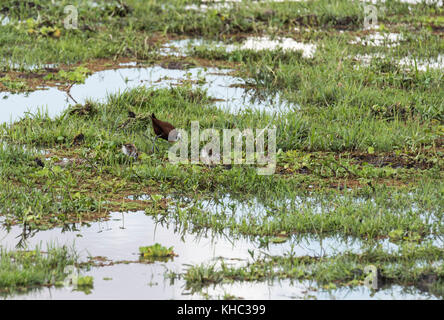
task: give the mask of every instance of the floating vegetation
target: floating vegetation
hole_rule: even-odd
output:
[[[90,294],[94,286],[94,280],[92,276],[81,276],[77,278],[76,283],[76,290],[82,291],[86,294]]]
[[[141,256],[142,259],[149,259],[153,260],[173,258],[174,257],[178,255],[173,251],[173,247],[168,247],[170,248],[165,247],[158,243],[154,243],[156,244],[149,246],[139,247],[139,252]]]

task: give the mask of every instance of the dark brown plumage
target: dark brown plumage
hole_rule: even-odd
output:
[[[149,117],[151,117],[153,129],[156,136],[153,140],[153,147],[152,152],[154,152],[155,147],[157,150],[155,143],[158,138],[161,138],[167,141],[171,142],[175,142],[181,139],[181,137],[180,132],[177,131],[173,125],[167,122],[157,119],[154,113]]]
[[[168,122],[162,121],[156,118],[154,113],[152,113],[151,118],[154,132],[156,136],[157,137],[172,142],[174,142],[180,139],[180,136],[176,131],[174,126]]]

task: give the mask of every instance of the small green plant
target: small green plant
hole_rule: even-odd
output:
[[[49,74],[45,76],[46,81],[47,80],[63,80],[76,83],[84,83],[85,80],[87,75],[91,74],[91,72],[88,68],[81,66],[80,66],[71,71],[60,70],[57,74]]]
[[[169,248],[165,247],[158,243],[155,243],[155,244],[151,246],[139,247],[139,252],[142,258],[152,259],[163,258],[171,258],[178,255],[173,251],[173,247],[169,247]]]
[[[91,276],[79,276],[77,280],[77,291],[82,291],[86,294],[90,294],[92,290],[93,286],[93,277]]]
[[[404,230],[400,229],[396,229],[389,232],[389,237],[392,242],[397,242],[402,240],[404,235]]]
[[[13,93],[21,92],[29,90],[25,82],[17,80],[12,79],[7,75],[1,78],[0,79],[0,83],[9,91]]]
[[[274,237],[270,239],[270,242],[276,244],[278,244],[286,242],[289,239],[285,237]]]
[[[91,276],[82,276],[84,277],[79,277],[77,282],[77,286],[82,287],[92,287],[93,285],[93,277]]]

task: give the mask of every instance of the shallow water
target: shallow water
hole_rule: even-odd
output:
[[[289,299],[338,300],[366,300],[370,299],[379,300],[389,300],[393,299],[400,300],[413,300],[417,299],[438,300],[435,296],[422,292],[416,288],[410,287],[406,288],[399,286],[393,286],[373,292],[364,286],[359,286],[352,288],[341,288],[334,290],[329,290],[319,289],[314,282],[306,281],[300,281],[283,280],[279,281],[275,281],[271,284],[266,282],[248,282],[229,284],[224,284],[214,287],[209,287],[205,292],[214,298],[222,298],[226,292],[239,297],[249,297],[246,299],[274,299],[285,300]]]
[[[413,57],[404,57],[400,59],[391,59],[392,63],[396,63],[404,69],[408,70],[412,70],[425,71],[435,69],[444,70],[444,55],[440,53],[437,57],[426,59],[422,58],[420,59],[416,59]],[[353,57],[353,59],[359,62],[362,67],[368,67],[373,59],[384,59],[386,56],[380,53],[375,53],[373,54],[359,54]]]
[[[427,4],[438,4],[436,5],[441,6],[443,5],[443,1],[441,0],[397,0],[401,3],[414,4],[420,4],[425,2]],[[363,2],[370,2],[375,4],[380,3],[385,3],[385,0],[360,0]]]
[[[359,251],[361,243],[351,238],[329,237],[319,238],[312,236],[303,238],[295,236],[280,244],[269,243],[268,248],[259,248],[259,242],[240,237],[236,238],[204,231],[200,234],[184,231],[178,226],[173,223],[163,222],[156,222],[154,217],[148,216],[143,211],[123,213],[111,213],[109,221],[94,222],[89,225],[77,226],[78,230],[64,231],[62,227],[38,232],[31,238],[26,239],[24,243],[31,248],[39,244],[45,244],[49,242],[55,242],[60,245],[69,245],[74,244],[82,258],[86,258],[90,255],[95,256],[105,256],[113,260],[138,260],[138,247],[154,244],[158,242],[167,247],[174,246],[174,251],[180,255],[174,259],[174,263],[202,263],[215,258],[222,257],[247,262],[251,258],[249,250],[256,250],[255,257],[264,252],[273,255],[282,255],[292,251],[295,256],[311,255],[316,256],[331,255],[346,251]],[[17,246],[21,239],[22,229],[15,225],[9,233],[4,229],[0,231],[0,246],[11,249]]]
[[[313,58],[317,48],[317,44],[298,42],[291,38],[279,37],[272,39],[266,35],[262,37],[247,37],[242,43],[234,44],[228,44],[218,41],[209,41],[201,39],[190,39],[174,40],[166,43],[160,50],[160,55],[165,55],[186,56],[193,47],[206,47],[210,49],[218,48],[222,48],[229,52],[236,50],[253,50],[257,51],[266,50],[274,50],[281,49],[284,51],[299,51],[302,53],[302,57],[307,58]]]
[[[444,70],[444,54],[439,54],[437,57],[429,59],[415,59],[411,57],[405,57],[400,60],[399,63],[402,66],[415,70],[415,68],[420,71],[426,71],[429,69],[437,69]]]
[[[193,39],[194,38],[188,39],[175,40],[171,40],[163,44],[159,50],[159,54],[163,56],[187,56],[190,49],[194,47],[206,46],[212,48],[224,48],[227,46],[223,42],[217,41],[212,41],[199,38]]]
[[[9,17],[1,15],[0,16],[0,25],[3,26],[7,25],[11,22],[10,21]]]
[[[154,218],[140,212],[112,213],[109,220],[84,225],[67,231],[57,228],[38,232],[21,244],[33,249],[39,243],[44,249],[47,243],[55,243],[59,245],[74,245],[82,260],[86,260],[88,256],[103,256],[115,262],[124,260],[135,262],[128,264],[116,264],[111,266],[93,267],[88,271],[82,271],[81,275],[94,276],[94,287],[88,296],[83,292],[75,291],[71,288],[43,288],[23,294],[16,294],[6,298],[11,299],[198,299],[203,297],[199,294],[193,294],[185,288],[184,280],[176,280],[172,283],[164,276],[167,271],[179,273],[186,271],[186,264],[217,264],[223,259],[226,264],[240,267],[252,259],[250,253],[254,251],[254,256],[267,255],[284,255],[292,250],[294,255],[303,255],[318,256],[349,251],[358,252],[362,244],[352,239],[344,239],[332,237],[321,239],[310,237],[300,238],[294,237],[281,244],[270,244],[268,248],[261,248],[257,242],[243,238],[233,239],[222,235],[200,234],[184,232],[176,225],[156,222]],[[326,299],[340,298],[345,299],[364,299],[371,298],[371,292],[366,287],[338,289],[332,292],[318,288],[314,282],[306,281],[285,281],[269,282],[243,282],[209,287],[203,290],[213,298],[220,298],[226,293],[248,299],[305,299],[309,298]],[[155,262],[151,264],[138,264],[138,247],[159,243],[167,247],[173,246],[178,256],[167,262]],[[413,288],[411,293],[405,294],[400,287],[379,290],[373,298],[380,299],[427,299],[434,298]],[[21,239],[22,228],[15,226],[8,232],[2,228],[0,232],[0,245],[5,248],[13,249]]]
[[[105,102],[109,95],[140,86],[162,88],[178,85],[185,80],[204,80],[202,88],[207,90],[208,94],[219,101],[215,101],[216,106],[234,113],[246,110],[257,110],[271,112],[278,112],[297,107],[280,101],[278,96],[268,101],[258,101],[252,92],[248,92],[243,88],[236,86],[244,84],[244,80],[227,74],[230,70],[223,70],[212,68],[196,68],[185,70],[166,69],[158,66],[153,67],[139,67],[100,71],[91,75],[86,79],[84,84],[73,85],[70,91],[71,96],[79,103],[83,104],[88,100],[93,100]],[[75,104],[66,93],[55,88],[50,88],[46,90],[39,90],[29,93],[12,94],[5,92],[0,92],[0,123],[19,120],[27,112],[35,113],[43,110],[51,116],[58,115],[70,105]],[[198,86],[194,83],[193,87]]]
[[[243,5],[248,4],[259,4],[264,5],[268,3],[279,2],[301,2],[307,0],[259,0],[250,2],[246,2],[242,0],[202,0],[202,3],[200,5],[194,4],[184,6],[186,10],[193,10],[205,12],[209,10],[215,10],[232,9],[237,5],[243,3]]]
[[[66,288],[46,288],[23,295],[14,296],[11,298],[56,299],[71,299],[80,298],[107,299],[111,298],[136,299],[199,298],[198,294],[190,297],[184,289],[184,282],[180,280],[171,285],[164,275],[166,270],[177,272],[182,272],[185,268],[184,264],[214,263],[219,259],[224,259],[227,264],[236,265],[241,265],[252,259],[248,250],[255,250],[258,256],[265,249],[258,249],[256,244],[251,241],[243,239],[233,240],[223,236],[195,235],[178,231],[173,225],[166,225],[156,224],[153,218],[141,212],[133,213],[111,213],[109,221],[97,222],[87,226],[78,227],[78,231],[64,231],[60,228],[37,232],[33,237],[26,240],[26,244],[30,249],[39,243],[44,248],[47,243],[74,245],[83,260],[90,256],[104,256],[113,261],[124,260],[138,261],[138,247],[153,244],[157,242],[167,247],[173,246],[178,256],[168,262],[156,262],[152,264],[120,264],[104,267],[95,267],[89,271],[82,274],[94,276],[94,288],[91,294],[85,297],[83,292],[72,292]],[[13,249],[20,240],[21,228],[16,225],[10,232],[0,231],[0,243],[3,247]],[[271,245],[268,254],[283,254],[286,250],[286,245]],[[306,250],[302,245],[300,249],[307,253],[314,249]],[[103,280],[104,276],[113,280]]]
[[[358,44],[366,46],[377,46],[394,47],[399,45],[399,42],[403,40],[403,36],[401,34],[395,33],[380,33],[378,32],[370,34],[364,38],[358,37],[348,43],[353,44]]]
[[[294,40],[290,38],[283,38],[271,39],[268,37],[251,37],[246,39],[240,47],[241,50],[245,50],[247,49],[259,51],[262,50],[272,50],[281,49],[284,51],[298,51],[302,52],[302,57],[307,58],[313,58],[317,47],[315,44],[305,43],[299,42]],[[231,50],[235,48],[231,47]]]
[[[49,116],[54,116],[60,113],[70,105],[67,95],[63,92],[55,88],[50,88],[46,90],[39,90],[29,93],[12,94],[5,92],[0,92],[0,123],[11,122],[17,121],[27,113],[35,113],[43,111],[41,110],[47,111]]]

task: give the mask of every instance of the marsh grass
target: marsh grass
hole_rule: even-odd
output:
[[[46,286],[60,285],[67,275],[65,272],[65,267],[78,265],[78,257],[74,250],[65,246],[59,247],[52,244],[48,246],[47,251],[42,251],[40,247],[28,251],[22,250],[8,250],[4,248],[0,248],[0,294],[7,296],[13,292],[25,292],[29,290],[34,290]]]
[[[6,216],[6,224],[19,223],[36,228],[76,221],[93,220],[104,216],[112,209],[121,211],[142,209],[158,218],[173,221],[184,230],[222,232],[235,237],[241,236],[252,237],[265,244],[273,241],[273,237],[285,235],[349,236],[363,240],[373,246],[381,239],[403,244],[421,244],[442,235],[442,160],[439,156],[441,151],[436,146],[398,149],[391,144],[388,155],[376,146],[371,150],[366,146],[357,152],[353,146],[338,154],[335,147],[311,152],[302,146],[315,138],[326,139],[315,132],[312,136],[299,134],[304,125],[288,126],[289,121],[261,112],[242,112],[231,114],[215,108],[204,90],[183,86],[169,89],[152,89],[138,88],[110,96],[106,103],[89,102],[71,107],[53,119],[43,113],[23,117],[20,121],[2,126],[3,147],[0,151],[0,176],[3,187],[0,191],[1,213]],[[192,120],[200,120],[201,128],[245,128],[253,126],[265,127],[270,122],[287,126],[279,131],[278,140],[277,173],[271,176],[258,176],[254,166],[233,165],[232,167],[183,164],[177,165],[168,162],[166,153],[169,146],[161,143],[159,152],[151,154],[152,131],[149,116],[152,112],[179,127],[188,128]],[[235,206],[229,210],[207,211],[199,205],[199,199],[220,196],[228,192],[241,200],[253,195],[259,197],[266,210],[256,212],[253,206],[245,215],[235,216]],[[167,194],[178,193],[197,200],[191,206],[173,205],[177,209],[168,211],[163,201],[128,201],[128,195],[142,192],[149,194]],[[330,272],[329,281],[361,283],[336,270],[338,263],[322,264],[317,274],[306,275],[322,279],[321,272]],[[189,281],[197,277],[204,283],[220,283],[224,276],[217,273],[215,280],[211,277],[214,271],[196,269]],[[122,143],[133,142],[142,153],[137,161],[122,154],[120,148]],[[382,265],[386,278],[394,277],[393,283],[406,283],[406,279],[390,275],[401,271]],[[299,136],[301,146],[285,146],[290,136]],[[247,270],[228,270],[238,281]],[[261,280],[276,276],[263,270],[255,280]],[[389,123],[372,114],[372,120],[377,126]],[[425,271],[406,271],[409,278],[414,272],[421,278]],[[357,263],[346,260],[344,270],[348,270]],[[286,265],[286,260],[275,260],[277,266]],[[45,155],[29,148],[39,148],[49,153]],[[68,165],[62,165],[64,158],[71,159]],[[369,139],[375,139],[371,131],[366,133]],[[39,165],[35,158],[41,159],[43,166]]]
[[[433,191],[433,186],[425,186],[424,193],[408,194],[381,189],[373,194],[346,192],[340,195],[334,191],[326,192],[318,192],[305,195],[300,194],[292,197],[291,193],[287,193],[287,198],[282,201],[263,201],[264,207],[256,204],[249,204],[247,209],[242,206],[242,200],[222,207],[218,206],[211,208],[202,207],[201,201],[194,201],[183,207],[178,207],[172,211],[169,220],[179,224],[185,229],[194,230],[205,229],[227,233],[234,237],[238,235],[251,236],[269,241],[273,236],[286,235],[335,235],[350,236],[368,241],[386,238],[394,242],[402,241],[414,242],[437,237],[443,232],[442,228],[437,222],[442,221],[443,217],[441,210],[442,204],[438,190]],[[396,236],[399,231],[401,236]]]
[[[362,3],[343,0],[331,2],[327,0],[302,2],[275,3],[271,2],[265,5],[250,0],[235,4],[230,8],[224,8],[202,12],[185,8],[190,3],[179,0],[170,1],[166,4],[158,1],[146,1],[126,0],[123,5],[118,1],[96,1],[97,5],[92,6],[90,1],[64,1],[37,0],[33,1],[33,6],[11,0],[2,2],[0,11],[10,19],[10,23],[0,26],[0,55],[9,59],[1,62],[4,68],[9,69],[11,63],[25,66],[59,62],[67,64],[97,58],[129,56],[144,59],[150,57],[150,52],[155,45],[159,36],[169,34],[200,36],[210,39],[225,39],[248,33],[259,35],[265,33],[294,34],[294,27],[306,27],[311,29],[336,30],[360,30],[363,26],[364,13]],[[432,26],[440,24],[429,17],[439,17],[443,9],[433,5],[420,4],[415,6],[415,15],[408,14],[408,5],[394,1],[385,5],[388,10],[378,12],[378,22],[396,25],[403,21],[413,24],[427,24],[432,31]],[[78,29],[64,29],[63,22],[67,15],[62,11],[66,5],[73,5],[77,8],[79,20]],[[58,30],[59,33],[48,32],[49,29]],[[426,50],[425,46],[420,50]]]
[[[257,281],[290,279],[298,281],[307,280],[315,281],[319,287],[330,290],[345,286],[364,286],[367,275],[364,270],[367,266],[372,265],[377,266],[377,274],[378,290],[395,284],[407,286],[413,285],[423,291],[429,292],[438,297],[442,297],[444,281],[443,264],[443,249],[428,245],[419,246],[404,245],[400,248],[398,252],[388,253],[380,249],[372,249],[361,254],[345,253],[331,257],[316,258],[308,256],[295,257],[289,256],[275,256],[257,259],[253,262],[241,267],[229,267],[223,261],[217,266],[213,264],[190,265],[184,274],[170,274],[169,278],[183,278],[186,283],[186,288],[192,292],[199,292],[204,288],[210,285],[243,281]]]
[[[383,189],[373,190],[378,183],[397,185],[411,183],[414,176],[417,184],[428,179],[438,180],[442,173],[442,160],[439,156],[440,152],[433,147],[425,149],[409,147],[390,144],[383,148],[376,146],[376,139],[399,139],[400,135],[390,134],[379,127],[391,123],[370,115],[372,124],[379,128],[372,130],[360,129],[361,134],[374,143],[364,144],[367,139],[355,140],[364,146],[328,145],[331,137],[307,127],[318,119],[318,115],[303,125],[297,117],[292,120],[291,113],[277,118],[262,112],[242,112],[231,114],[213,107],[210,97],[201,89],[192,89],[186,86],[168,89],[153,89],[137,88],[118,95],[110,96],[107,103],[99,104],[90,101],[83,106],[74,106],[53,119],[42,113],[26,116],[12,125],[3,125],[2,139],[8,144],[0,153],[2,170],[1,175],[5,186],[2,191],[3,212],[22,217],[29,208],[42,214],[46,211],[58,213],[100,211],[104,199],[98,193],[93,196],[86,190],[94,190],[93,184],[97,184],[109,192],[120,190],[125,193],[142,188],[151,188],[166,192],[180,191],[185,194],[211,193],[220,194],[228,192],[240,195],[256,194],[265,197],[291,196],[299,188],[314,187],[319,188],[355,186],[365,186],[374,192],[382,192],[381,197],[386,197],[388,192]],[[254,166],[235,165],[228,169],[222,165],[211,168],[201,165],[178,165],[167,162],[167,143],[161,143],[159,152],[151,154],[151,140],[153,136],[149,115],[153,112],[161,119],[169,121],[179,128],[189,128],[191,121],[199,120],[201,129],[208,128],[222,129],[227,128],[263,128],[270,124],[278,125],[277,148],[284,150],[277,153],[277,174],[270,176],[258,176]],[[21,148],[13,145],[36,146],[52,153],[52,158],[46,160],[44,169],[37,165],[35,159],[42,156],[26,152]],[[142,154],[139,161],[126,157],[120,150],[122,143],[134,143]],[[367,161],[356,161],[360,156],[368,157],[369,146],[378,153]],[[405,122],[402,130],[422,130],[409,122]],[[337,131],[336,121],[329,121],[328,130]],[[63,158],[72,159],[68,168],[60,164]],[[354,127],[341,127],[349,135],[354,134]],[[427,141],[416,133],[408,139]],[[431,141],[435,138],[434,132],[424,131]],[[328,152],[314,152],[298,151],[294,149],[322,151],[327,148]],[[387,155],[380,153],[386,148],[392,152]],[[346,149],[339,157],[335,152]],[[84,138],[80,142],[75,139],[80,135]],[[315,147],[314,141],[318,141],[321,146]],[[439,190],[440,183],[433,182]],[[131,111],[136,117],[128,117]]]
[[[244,79],[246,87],[260,99],[277,96],[295,106],[283,114],[247,110],[231,113],[218,109],[205,90],[185,84],[167,89],[137,88],[109,96],[103,104],[93,101],[71,107],[53,119],[43,112],[24,115],[21,120],[0,126],[0,214],[4,216],[6,225],[19,223],[32,229],[105,218],[110,211],[143,210],[160,221],[175,222],[179,228],[193,232],[222,232],[234,237],[250,237],[266,246],[278,237],[297,235],[356,237],[366,245],[362,254],[344,253],[324,258],[284,256],[259,258],[245,267],[194,265],[184,274],[171,277],[183,277],[189,287],[198,291],[207,285],[233,281],[263,281],[271,279],[312,279],[329,288],[363,285],[365,265],[375,264],[387,284],[414,285],[442,297],[443,269],[443,251],[433,243],[443,235],[443,132],[444,97],[442,69],[407,67],[397,63],[407,57],[417,62],[438,57],[444,50],[440,26],[443,8],[422,3],[414,6],[415,14],[410,14],[409,5],[394,1],[384,3],[386,10],[378,13],[379,34],[398,33],[402,39],[393,46],[374,46],[350,43],[358,37],[364,38],[373,31],[363,31],[363,6],[357,1],[309,1],[260,4],[253,1],[235,3],[232,7],[202,12],[186,8],[192,1],[95,1],[96,7],[85,1],[64,1],[34,0],[34,6],[10,0],[0,3],[0,10],[11,22],[0,27],[0,62],[2,86],[12,92],[32,90],[25,76],[43,70],[48,63],[63,65],[62,70],[49,76],[64,84],[83,81],[89,72],[83,66],[104,59],[107,66],[123,57],[151,64],[186,61],[187,65],[227,64],[235,69],[233,74]],[[154,112],[157,117],[189,131],[191,121],[199,120],[201,129],[254,128],[277,127],[277,169],[273,176],[258,176],[255,166],[235,165],[228,167],[169,163],[167,159],[168,144],[160,141],[158,153],[151,153],[153,135],[149,115]],[[12,290],[50,284],[48,278],[63,279],[59,268],[76,260],[66,249],[55,249],[46,254],[36,250],[26,254],[2,250],[0,287]],[[158,50],[165,40],[196,36],[229,44],[241,43],[248,36],[286,37],[318,45],[313,58],[304,58],[300,52],[282,51],[225,50],[222,46],[201,45],[189,48],[187,57],[159,57]],[[79,12],[79,30],[63,29],[63,6],[74,3]],[[228,192],[236,202],[228,208],[205,209],[201,204],[208,199],[223,198]],[[141,154],[137,162],[119,151],[123,143],[134,143]],[[236,204],[255,196],[262,207],[253,206],[239,215]],[[399,247],[397,252],[386,252],[377,245],[383,238]],[[171,193],[193,199],[187,204],[165,200]],[[158,200],[129,200],[128,195],[151,194]],[[356,60],[357,55],[374,55],[367,66]],[[23,72],[24,78],[12,77],[12,70]],[[53,273],[50,268],[54,262],[58,266]]]

